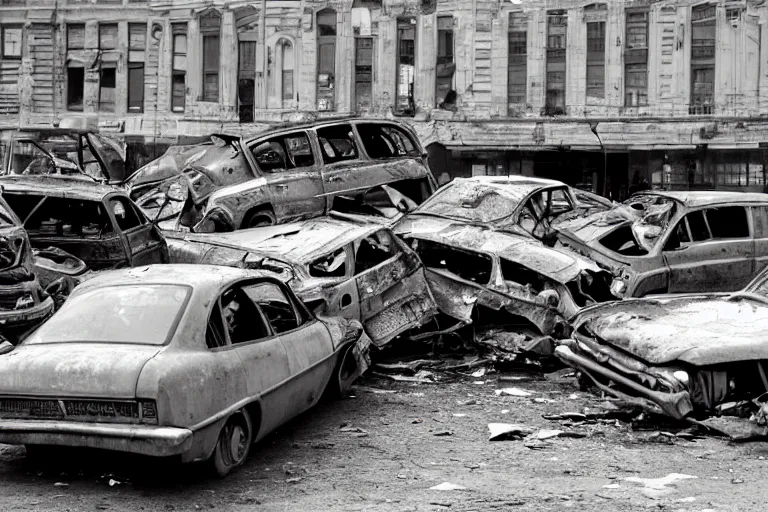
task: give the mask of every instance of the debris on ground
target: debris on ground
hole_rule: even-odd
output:
[[[526,437],[534,432],[534,429],[521,424],[493,423],[489,423],[488,426],[490,433],[489,441],[520,440]]]
[[[392,380],[396,382],[428,383],[436,383],[437,379],[434,373],[424,370],[420,370],[411,376],[392,374],[386,374],[378,372],[371,372],[372,375],[383,378]]]
[[[639,491],[648,497],[655,499],[674,492],[669,486],[680,480],[695,479],[699,477],[690,475],[677,473],[671,473],[664,477],[658,478],[624,477],[624,480],[630,482],[641,484],[643,486]]]
[[[454,490],[466,490],[467,488],[463,486],[446,482],[442,483],[429,488],[429,490],[451,491]]]
[[[503,396],[524,397],[529,397],[533,395],[533,393],[517,388],[505,388],[503,389],[495,390],[496,396]]]

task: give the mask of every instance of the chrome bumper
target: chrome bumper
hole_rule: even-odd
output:
[[[128,425],[97,423],[91,424],[49,420],[21,420],[5,419],[0,421],[0,443],[13,444],[48,445],[92,448],[118,451],[153,456],[168,456],[181,454],[189,450],[192,444],[193,434],[191,430],[181,428],[138,425]]]

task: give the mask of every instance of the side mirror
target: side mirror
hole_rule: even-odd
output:
[[[1,343],[0,344],[0,355],[3,355],[8,353],[14,350],[15,346],[10,343],[11,342],[5,341]]]

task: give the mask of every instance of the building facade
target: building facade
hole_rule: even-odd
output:
[[[643,179],[660,188],[764,190],[768,133],[768,6],[757,0],[586,0],[204,0],[0,0],[0,126],[50,125],[67,116],[97,116],[101,129],[150,144],[217,132],[252,133],[272,123],[353,114],[399,118],[412,124],[429,150],[431,164],[437,176],[529,174],[557,178],[619,199]]]

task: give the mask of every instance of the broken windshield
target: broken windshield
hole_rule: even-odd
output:
[[[501,195],[497,189],[480,183],[464,182],[455,182],[430,198],[418,209],[414,213],[436,216],[473,223],[487,224],[507,218],[513,214],[519,203],[507,195]]]
[[[635,256],[645,255],[654,251],[660,242],[676,211],[676,202],[672,199],[664,196],[652,194],[641,194],[632,197],[623,203],[610,210],[602,213],[591,221],[596,226],[608,226],[617,224],[628,223],[604,236],[600,241],[603,246],[622,255]]]

